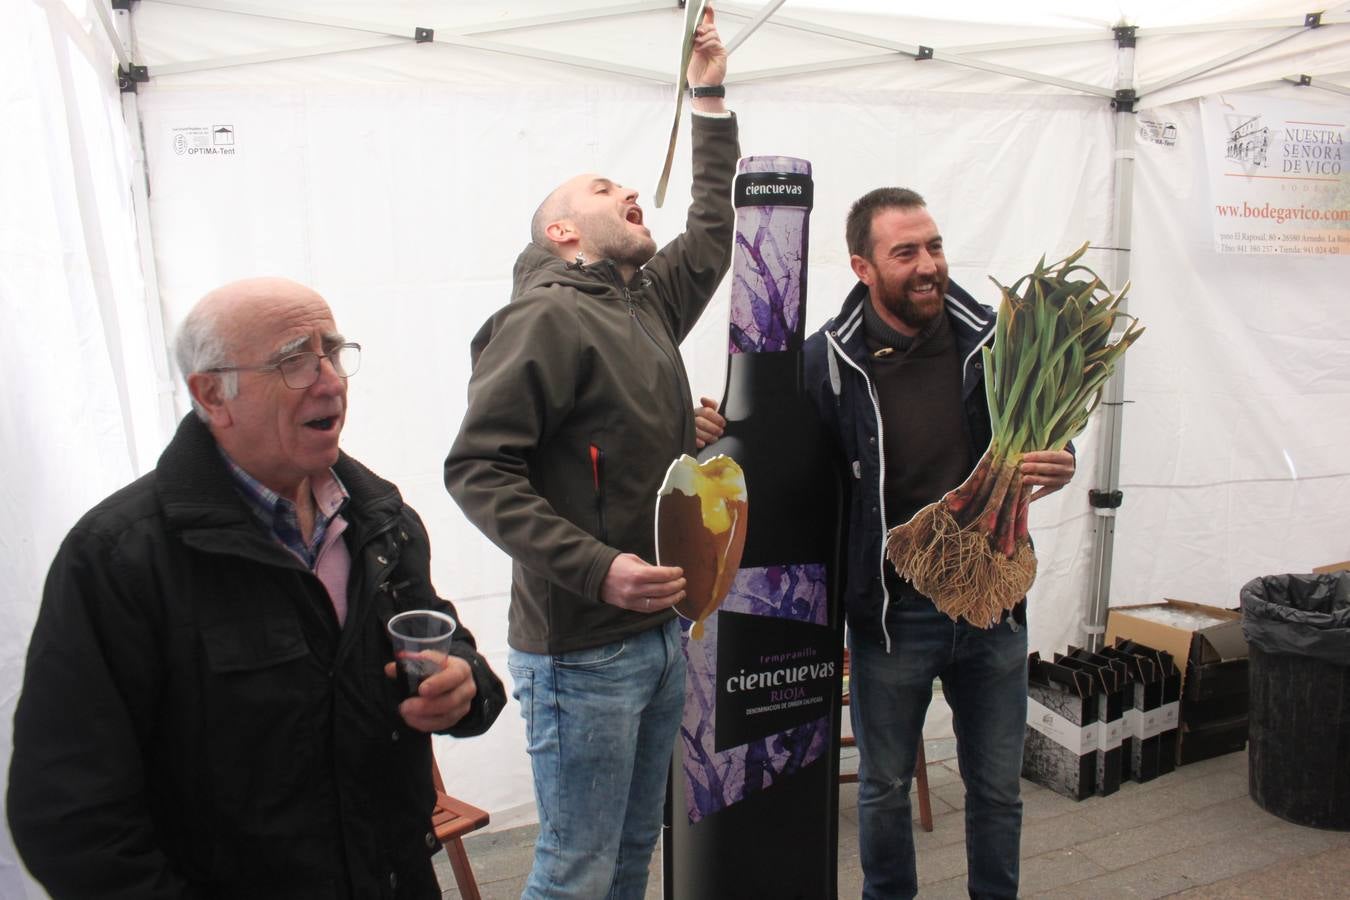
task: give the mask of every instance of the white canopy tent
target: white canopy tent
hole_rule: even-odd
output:
[[[0,487],[0,576],[11,588],[0,606],[1,735],[7,735],[45,570],[63,534],[86,508],[152,465],[187,403],[166,355],[165,338],[201,293],[236,276],[279,273],[312,285],[330,300],[342,328],[366,346],[364,369],[353,379],[345,448],[401,487],[431,529],[436,581],[504,676],[508,561],[465,521],[441,487],[440,465],[464,408],[469,336],[504,301],[532,208],[552,185],[578,171],[599,170],[652,195],[670,124],[681,10],[670,2],[455,2],[139,0],[113,11],[101,0],[15,0],[0,45],[17,77],[0,94],[0,304],[5,316],[0,444],[17,475]],[[1266,221],[1217,225],[1228,183],[1218,126],[1259,115],[1338,136],[1324,148],[1339,163],[1350,117],[1350,4],[1305,11],[1280,2],[958,3],[924,18],[917,5],[840,0],[719,4],[719,28],[733,47],[728,101],[741,118],[743,152],[809,158],[817,179],[807,327],[832,315],[852,282],[841,232],[848,203],[881,183],[918,188],[944,231],[954,279],[988,303],[997,295],[986,274],[1005,281],[1090,239],[1089,263],[1111,281],[1133,280],[1130,309],[1149,327],[1079,448],[1080,472],[1069,488],[1032,507],[1041,568],[1030,606],[1032,647],[1048,652],[1090,639],[1104,606],[1177,598],[1231,607],[1247,578],[1349,557],[1350,342],[1337,327],[1350,265],[1342,255],[1277,252],[1235,236]],[[521,720],[509,709],[486,737],[437,743],[449,790],[491,811],[498,826],[533,817]],[[720,396],[725,351],[726,287],[683,348],[696,393]],[[1350,184],[1339,165],[1320,180],[1266,177],[1289,208],[1350,209]],[[665,208],[647,213],[658,241],[681,228],[688,175],[686,126]],[[0,853],[0,896],[20,896],[21,869],[9,848]],[[1124,492],[1119,510],[1092,508],[1088,491]],[[136,92],[118,92],[117,67]]]

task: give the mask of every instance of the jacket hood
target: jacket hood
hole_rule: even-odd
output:
[[[953,281],[949,281],[944,300],[944,309],[953,330],[959,353],[964,359],[991,337],[996,314],[993,309],[980,303]],[[859,281],[846,297],[838,314],[825,325],[823,330],[832,333],[850,357],[860,362],[867,354],[864,341],[863,304],[869,302],[869,287]]]
[[[516,260],[513,271],[512,301],[530,291],[551,287],[565,287],[589,294],[598,295],[616,291],[622,287],[622,283],[613,264],[608,259],[582,265],[569,263],[531,243],[526,245]]]

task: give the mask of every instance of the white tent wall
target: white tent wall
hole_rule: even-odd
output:
[[[346,332],[365,346],[363,370],[353,379],[345,448],[401,487],[431,529],[434,577],[505,678],[507,559],[467,524],[442,488],[440,466],[464,409],[470,335],[509,296],[511,267],[536,202],[561,178],[595,169],[639,188],[657,239],[680,230],[689,177],[686,125],[664,210],[650,204],[674,101],[660,74],[675,71],[676,8],[464,38],[597,59],[586,68],[452,43],[447,18],[478,27],[571,10],[563,2],[455,3],[282,2],[267,5],[269,16],[323,16],[437,26],[437,43],[420,44],[359,30],[213,11],[205,0],[133,3],[137,55],[153,76],[140,90],[159,293],[133,315],[142,290],[131,218],[131,156],[108,79],[114,61],[83,3],[29,2],[0,41],[37,76],[33,95],[0,94],[8,128],[0,132],[0,297],[8,323],[5,370],[15,385],[0,440],[22,474],[4,488],[1,561],[16,590],[1,608],[9,637],[0,652],[6,732],[44,571],[63,533],[86,507],[151,465],[166,436],[157,409],[155,315],[173,327],[201,293],[231,278],[267,273],[291,276],[323,292]],[[1214,253],[1199,97],[1305,74],[1331,86],[1350,83],[1350,40],[1341,26],[1282,29],[1283,43],[1145,97],[1150,115],[1178,124],[1176,146],[1136,145],[1131,308],[1150,328],[1126,362],[1120,509],[1111,595],[1114,605],[1177,597],[1231,606],[1245,578],[1350,556],[1343,521],[1350,488],[1344,457],[1350,353],[1337,328],[1347,262]],[[873,186],[896,182],[922,191],[944,231],[955,279],[988,303],[996,298],[988,273],[1008,281],[1042,255],[1113,245],[1116,46],[1109,36],[1117,8],[1018,6],[1016,23],[953,8],[945,21],[860,12],[852,2],[828,13],[789,0],[774,19],[808,21],[871,36],[883,47],[769,22],[733,55],[730,104],[741,118],[744,153],[804,156],[816,167],[808,328],[830,316],[853,281],[840,233],[848,203]],[[1031,646],[1048,652],[1083,639],[1094,525],[1086,494],[1096,484],[1097,426],[1078,440],[1080,472],[1071,487],[1032,507],[1041,573],[1031,599]],[[1139,41],[1136,84],[1156,85],[1271,35],[1271,29],[1222,32],[1224,19],[1302,19],[1285,4],[1250,0],[1222,5],[1139,3],[1142,26],[1212,23],[1209,33],[1167,33]],[[523,726],[513,707],[484,738],[437,743],[449,790],[491,811],[497,828],[533,818]],[[684,347],[695,395],[721,396],[725,349],[726,285]],[[1086,94],[940,61],[947,52],[1082,83]],[[1268,93],[1314,106],[1345,123],[1350,103],[1342,93],[1284,87]],[[49,46],[62,33],[82,47],[79,79],[65,77]],[[261,56],[360,40],[366,49],[266,62]],[[192,141],[228,125],[231,154],[186,153]],[[730,39],[760,6],[725,3],[720,26]],[[918,63],[884,44],[936,45],[939,59]],[[18,864],[0,851],[0,895]],[[1094,249],[1087,262],[1110,274],[1112,254]]]
[[[1345,449],[1350,432],[1350,340],[1342,326],[1350,259],[1340,256],[1218,254],[1214,248],[1214,210],[1209,179],[1215,141],[1205,139],[1201,108],[1208,102],[1234,111],[1278,103],[1292,118],[1319,122],[1350,123],[1350,98],[1331,94],[1329,103],[1306,91],[1287,87],[1260,96],[1229,94],[1148,110],[1148,119],[1176,124],[1177,141],[1173,147],[1144,141],[1137,143],[1132,311],[1149,329],[1129,355],[1121,470],[1126,501],[1117,532],[1112,605],[1151,602],[1167,597],[1234,608],[1241,585],[1259,575],[1296,571],[1350,557],[1346,512],[1350,507],[1350,467]],[[1308,202],[1305,183],[1291,183],[1288,206]],[[1265,230],[1261,219],[1240,225],[1251,232]]]
[[[117,87],[110,75],[117,60],[93,6],[75,1],[7,4],[0,34],[0,55],[11,73],[0,93],[0,290],[0,384],[0,458],[6,461],[6,477],[0,484],[0,722],[0,787],[7,785],[13,717],[28,644],[47,567],[69,528],[88,508],[153,464],[168,435],[159,414],[160,382],[155,336],[159,313],[153,301],[147,306],[138,260],[130,185],[132,166]],[[0,825],[0,897],[43,896],[18,863],[6,826]]]

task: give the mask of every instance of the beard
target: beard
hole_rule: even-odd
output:
[[[919,331],[930,323],[942,312],[949,281],[945,270],[933,276],[912,276],[902,282],[882,281],[877,284],[876,295],[885,309],[906,325]],[[933,296],[915,299],[910,292],[929,284],[935,285],[936,289]]]
[[[654,239],[629,226],[628,222],[616,219],[613,215],[596,213],[576,217],[576,221],[592,252],[600,259],[608,259],[619,265],[628,265],[638,269],[651,260],[657,249]]]

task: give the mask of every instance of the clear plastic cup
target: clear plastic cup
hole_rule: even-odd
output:
[[[389,618],[386,628],[392,642],[398,667],[403,672],[410,694],[415,694],[423,680],[441,670],[441,661],[437,658],[427,658],[422,651],[435,651],[443,655],[447,653],[457,624],[453,617],[441,612],[432,610],[409,610]]]

